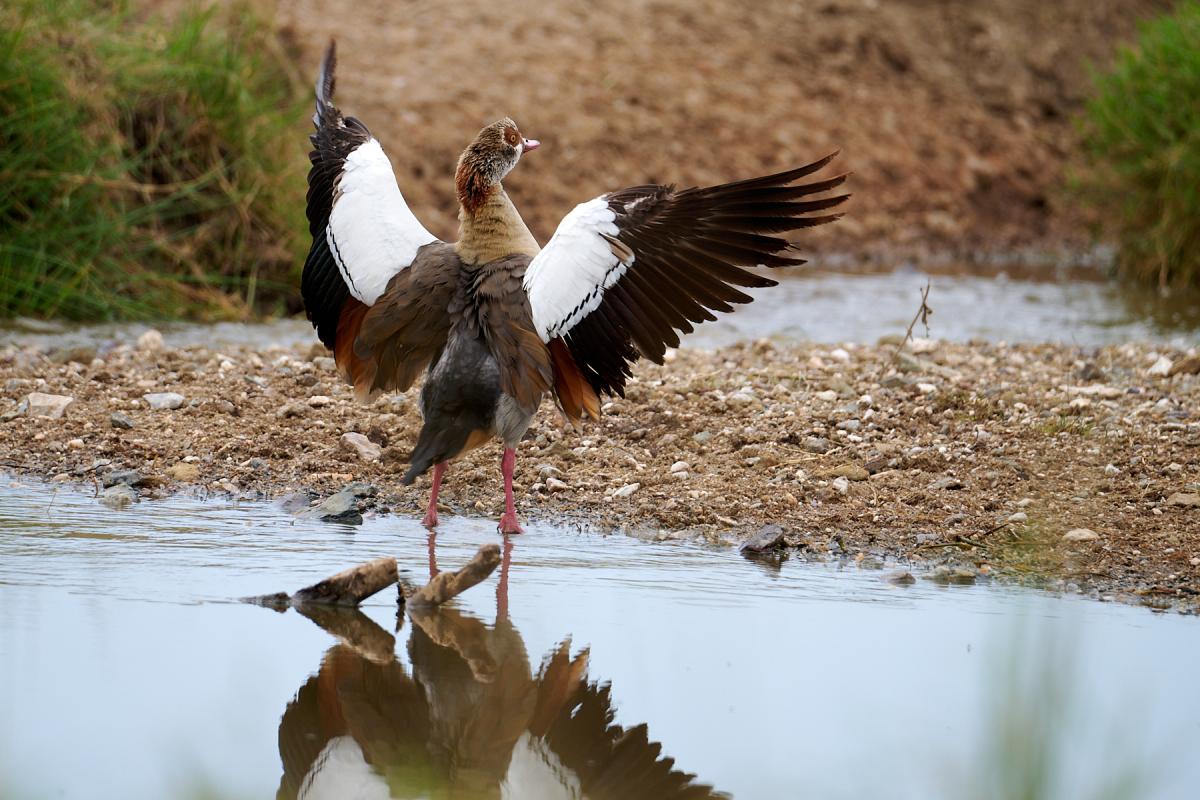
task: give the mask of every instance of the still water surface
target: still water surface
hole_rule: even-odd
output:
[[[297,588],[373,556],[393,555],[414,581],[428,579],[430,540],[414,519],[382,516],[354,529],[294,519],[272,505],[177,498],[110,512],[87,494],[4,479],[0,493],[0,797],[20,798],[271,797],[737,798],[1002,797],[1027,772],[1025,752],[1053,754],[1048,797],[1084,798],[1132,769],[1140,782],[1130,798],[1186,798],[1200,785],[1199,620],[1119,605],[998,587],[892,586],[879,570],[788,562],[774,566],[744,560],[734,551],[529,525],[527,535],[511,540],[507,567],[438,613],[397,623],[395,595],[385,591],[356,612],[313,619],[230,601],[243,596]],[[455,568],[496,537],[491,520],[446,517],[432,553],[439,567]]]
[[[903,334],[919,305],[920,289],[930,282],[930,336],[951,341],[983,340],[1017,342],[1051,342],[1089,347],[1130,342],[1156,341],[1181,346],[1200,346],[1200,296],[1180,294],[1166,299],[1095,280],[1036,281],[967,274],[928,275],[910,268],[862,274],[815,270],[771,275],[781,281],[777,287],[748,291],[755,299],[751,306],[702,325],[684,341],[687,347],[710,348],[767,337],[783,342],[795,341],[875,343],[882,337]],[[168,344],[173,346],[308,345],[315,341],[311,326],[303,320],[287,320],[264,324],[171,324],[162,327]],[[14,342],[45,347],[103,346],[106,341],[132,342],[145,326],[96,325],[55,332],[0,331],[0,343]]]

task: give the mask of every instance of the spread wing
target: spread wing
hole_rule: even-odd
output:
[[[776,282],[742,267],[799,265],[805,261],[790,254],[791,246],[780,234],[833,221],[841,214],[814,214],[836,207],[850,196],[846,194],[810,198],[841,186],[846,175],[796,185],[797,181],[825,167],[836,154],[799,168],[759,178],[717,186],[676,191],[672,186],[648,185],[619,190],[580,204],[563,219],[550,241],[527,268],[522,285],[528,295],[534,327],[553,355],[558,400],[569,417],[597,416],[599,393],[622,394],[631,364],[642,355],[660,364],[666,348],[679,345],[679,334],[692,332],[693,324],[715,319],[713,311],[730,312],[734,304],[750,302],[752,298],[736,287],[767,287]]]
[[[313,149],[310,153],[311,168],[308,176],[307,215],[313,242],[304,266],[301,289],[308,316],[323,343],[336,352],[340,319],[355,304],[373,306],[398,272],[410,265],[421,247],[437,240],[411,213],[403,197],[386,154],[364,124],[354,117],[344,117],[332,101],[335,85],[336,48],[332,42],[323,59],[316,87],[315,131],[310,137]]]

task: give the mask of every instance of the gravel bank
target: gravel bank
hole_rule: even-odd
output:
[[[917,340],[899,355],[894,344],[852,347],[743,345],[712,352],[681,350],[663,367],[641,364],[625,398],[608,402],[602,422],[573,431],[546,402],[518,455],[519,509],[525,517],[660,538],[698,537],[716,542],[768,541],[785,547],[775,557],[842,558],[868,568],[896,561],[936,567],[932,576],[953,583],[997,577],[1193,610],[1200,604],[1200,375],[1200,358],[1135,344],[1086,352],[1058,345],[950,344]],[[321,350],[167,348],[151,331],[136,343],[53,352],[0,349],[0,462],[11,473],[112,488],[101,499],[116,505],[178,491],[278,499],[297,512],[323,500],[339,519],[353,522],[358,513],[420,514],[429,479],[407,489],[397,482],[420,422],[414,396],[386,396],[368,407],[354,403]],[[451,467],[443,493],[446,512],[496,516],[501,508],[498,448],[492,444]]]

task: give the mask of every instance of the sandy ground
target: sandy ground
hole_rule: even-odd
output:
[[[509,192],[542,242],[572,205],[609,190],[652,181],[690,185],[718,183],[793,166],[841,148],[840,167],[853,172],[854,201],[844,222],[802,237],[819,248],[882,258],[1003,254],[1089,247],[1089,219],[1065,188],[1077,137],[1075,119],[1090,89],[1089,65],[1103,66],[1134,33],[1136,21],[1170,6],[1162,0],[953,2],[849,0],[738,2],[726,0],[561,0],[508,4],[479,0],[437,3],[384,0],[265,0],[295,50],[298,70],[309,80],[330,37],[341,43],[338,103],[367,123],[387,149],[411,207],[435,234],[450,239],[457,229],[451,176],[457,156],[481,126],[508,114],[544,146],[507,181]],[[302,161],[305,131],[297,130],[297,158]]]
[[[994,575],[1104,596],[1135,597],[1152,605],[1200,606],[1200,411],[1200,358],[1133,345],[1088,352],[1061,346],[959,345],[920,341],[898,354],[895,345],[778,348],[766,342],[712,352],[681,350],[665,366],[641,365],[625,399],[609,402],[602,420],[577,431],[562,425],[548,401],[520,449],[517,473],[520,513],[527,519],[663,538],[695,537],[715,542],[740,542],[775,524],[791,557],[844,558],[871,567],[896,560],[935,567],[934,578],[971,581]],[[139,500],[181,490],[226,496],[289,498],[290,508],[303,509],[356,481],[374,487],[354,503],[361,512],[419,515],[426,499],[428,477],[407,489],[397,482],[420,423],[413,395],[385,396],[368,407],[354,402],[320,350],[159,350],[149,341],[66,351],[0,349],[0,463],[11,472],[109,488],[110,503],[131,483]],[[452,466],[443,495],[445,513],[497,516],[501,506],[498,446],[493,443]],[[59,419],[30,415],[32,391],[72,398]],[[179,393],[177,409],[151,410],[145,394]],[[365,436],[366,458],[342,439],[354,431]]]

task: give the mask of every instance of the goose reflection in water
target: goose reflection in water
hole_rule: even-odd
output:
[[[495,625],[488,627],[479,619],[450,607],[408,612],[412,623],[408,646],[412,675],[394,656],[395,638],[357,609],[308,609],[301,612],[342,641],[327,651],[316,674],[303,685],[282,716],[278,742],[284,769],[277,797],[310,800],[488,798],[510,800],[699,800],[728,797],[694,781],[694,776],[676,770],[643,724],[629,729],[615,724],[609,685],[587,681],[587,650],[571,657],[569,638],[546,656],[534,674],[522,638],[507,614],[507,588],[513,544],[506,538],[497,593]],[[437,573],[434,535],[430,536],[430,574]]]

